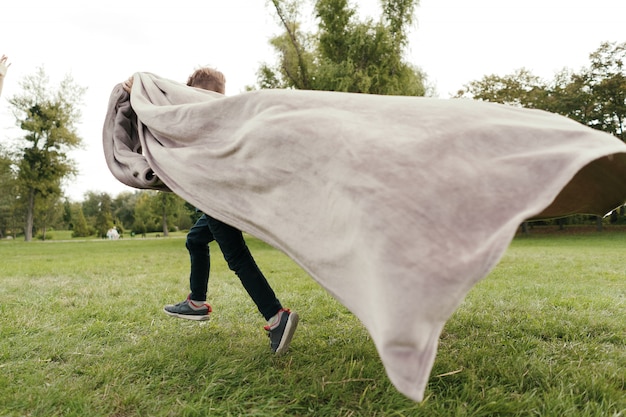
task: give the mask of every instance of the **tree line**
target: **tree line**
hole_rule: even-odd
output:
[[[457,93],[456,97],[488,101],[529,108],[540,109],[563,115],[595,129],[605,131],[626,142],[626,43],[603,42],[598,49],[589,55],[590,62],[588,66],[575,71],[567,68],[555,74],[553,80],[544,80],[533,74],[529,69],[522,68],[509,75],[487,75],[480,80],[472,81]]]
[[[467,84],[456,94],[455,98],[467,98],[500,103],[515,106],[545,110],[568,117],[592,128],[609,133],[626,142],[626,43],[604,42],[589,55],[589,65],[577,70],[566,68],[556,73],[552,80],[544,80],[525,68],[521,68],[508,75],[486,75],[482,79],[473,81]],[[567,223],[577,223],[594,220],[598,230],[602,230],[602,218],[595,216],[579,216],[550,221],[562,227]],[[625,205],[609,214],[610,223],[626,223],[626,214]],[[525,231],[528,223],[521,225]]]
[[[72,230],[72,237],[96,237],[105,238],[109,229],[116,228],[121,236],[143,235],[154,232],[167,236],[170,231],[188,230],[200,214],[196,209],[174,194],[147,190],[139,190],[132,192],[125,191],[113,197],[109,193],[87,192],[83,201],[75,202],[65,199],[57,199],[43,211],[36,210],[34,228],[37,232],[32,238],[42,240],[53,238],[55,230]],[[8,206],[3,206],[0,212],[0,234],[3,238],[16,237],[23,235],[24,212],[18,206],[14,206],[12,211]]]
[[[62,193],[62,181],[76,174],[75,163],[68,156],[69,151],[80,146],[82,141],[77,132],[84,89],[67,76],[57,88],[52,88],[42,67],[21,82],[22,92],[8,100],[23,137],[15,138],[18,145],[12,148],[0,145],[0,237],[22,235],[28,241],[35,237],[45,238],[48,229],[71,229],[76,237],[97,235],[104,237],[108,228],[117,227],[118,231],[138,234],[159,231],[166,235],[170,229],[189,229],[197,215],[195,209],[174,194],[151,191],[124,192],[116,196],[89,192],[81,203],[70,202]],[[320,0],[314,3],[313,10],[317,31],[304,32],[305,23],[299,20],[306,3],[301,0],[272,0],[273,13],[283,32],[269,40],[276,53],[276,63],[262,63],[257,71],[256,84],[246,88],[288,88],[392,95],[423,96],[431,93],[426,74],[417,66],[404,60],[408,39],[407,35],[420,0],[381,0],[381,18],[358,19],[358,5],[352,5],[346,0]],[[516,106],[541,109],[564,115],[596,129],[606,131],[625,141],[626,99],[626,45],[606,42],[590,55],[590,66],[579,70],[565,69],[549,81],[542,80],[527,69],[520,69],[509,75],[489,75],[465,85],[453,99],[485,100]],[[584,215],[567,221],[586,221]],[[619,221],[616,212],[612,219]]]

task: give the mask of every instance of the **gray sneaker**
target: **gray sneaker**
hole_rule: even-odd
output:
[[[299,318],[298,314],[287,309],[281,309],[279,312],[278,324],[272,327],[268,325],[264,326],[264,330],[268,331],[268,336],[270,339],[270,344],[271,350],[277,354],[283,353],[287,351],[298,324]]]
[[[166,305],[164,308],[164,312],[169,315],[174,317],[192,320],[200,321],[209,319],[209,315],[212,311],[211,307],[207,302],[199,306],[195,306],[190,300],[188,295],[187,299],[179,303],[172,305]]]

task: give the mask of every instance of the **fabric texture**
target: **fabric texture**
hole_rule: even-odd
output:
[[[286,253],[362,321],[372,338],[389,378],[399,391],[416,401],[422,401],[444,324],[476,282],[485,277],[499,261],[524,219],[558,217],[576,213],[605,214],[626,201],[626,146],[616,138],[552,113],[476,101],[293,90],[260,90],[229,97],[191,87],[148,73],[135,73],[131,99],[119,84],[113,88],[103,130],[104,155],[113,176],[131,187],[171,190],[209,215],[265,241]]]

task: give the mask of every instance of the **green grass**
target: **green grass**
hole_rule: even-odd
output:
[[[161,312],[162,306],[187,296],[188,256],[182,238],[36,242],[0,241],[0,416],[395,416],[626,416],[626,233],[593,233],[578,235],[517,237],[493,273],[475,287],[445,327],[424,402],[416,404],[397,392],[390,383],[371,340],[359,321],[283,254],[252,238],[249,246],[285,306],[298,310],[302,321],[288,354],[277,358],[270,353],[261,318],[234,275],[227,269],[218,249],[214,245],[209,299],[215,310],[209,322],[195,323],[170,318]]]
[[[73,231],[69,230],[47,230],[45,241],[82,240],[102,240],[103,238],[93,235],[87,237],[73,238]],[[131,232],[126,232],[124,237],[130,239],[154,238],[163,237],[163,232],[152,232],[146,233],[146,236],[137,235],[131,237]],[[186,236],[187,231],[169,231],[168,237],[182,237]],[[43,237],[41,233],[39,233],[33,237],[33,241],[43,241]],[[20,241],[25,237],[21,234],[15,238]]]

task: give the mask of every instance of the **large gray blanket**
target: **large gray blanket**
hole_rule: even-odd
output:
[[[206,213],[259,238],[286,253],[359,318],[370,333],[392,383],[406,396],[421,402],[435,357],[441,330],[473,285],[492,270],[510,243],[520,223],[530,218],[563,216],[576,213],[605,214],[626,201],[626,145],[614,137],[550,113],[475,101],[290,90],[261,90],[228,97],[191,87],[148,73],[136,73],[130,100],[119,84],[113,89],[103,130],[104,152],[109,168],[116,178],[132,187],[171,190]]]

